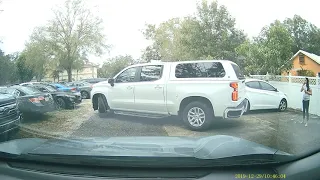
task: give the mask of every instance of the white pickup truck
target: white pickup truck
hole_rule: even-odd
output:
[[[209,127],[215,117],[230,118],[238,118],[246,111],[247,101],[245,97],[245,79],[237,64],[226,60],[200,60],[199,61],[157,62],[133,65],[124,69],[112,78],[102,82],[93,85],[91,96],[94,110],[98,110],[101,113],[110,113],[155,118],[161,118],[166,116],[177,115],[183,120],[190,129],[195,130],[203,130]]]

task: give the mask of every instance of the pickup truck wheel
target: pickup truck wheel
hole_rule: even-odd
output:
[[[98,99],[98,112],[101,113],[106,113],[107,111],[106,105],[103,99],[103,97],[99,96]]]
[[[212,122],[214,115],[212,108],[210,107],[206,104],[201,102],[195,101],[194,102],[190,102],[184,109],[182,113],[182,118],[184,122],[191,130],[200,131],[209,128]]]

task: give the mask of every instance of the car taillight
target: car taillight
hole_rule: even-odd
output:
[[[42,96],[37,97],[39,98],[30,98],[29,101],[33,103],[41,103],[39,102],[43,100],[46,99]]]
[[[238,101],[238,83],[236,82],[232,82],[231,84],[230,82],[230,87],[234,88],[233,89],[232,96],[232,101]]]
[[[76,88],[72,88],[71,90],[72,92],[76,92],[78,90]]]

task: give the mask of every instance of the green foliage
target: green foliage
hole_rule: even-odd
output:
[[[26,61],[26,58],[24,54],[21,54],[17,59],[16,61],[17,75],[20,82],[21,83],[31,81],[34,76],[35,72],[34,74],[33,68],[28,65]]]
[[[16,74],[16,68],[14,63],[14,59],[15,57],[11,55],[6,55],[0,50],[0,85],[3,85],[12,83],[16,81],[17,80],[16,77],[15,72]]]
[[[310,70],[297,70],[298,76],[301,76],[314,77],[316,76],[314,72]]]
[[[318,27],[304,19],[300,16],[295,14],[293,18],[288,18],[283,22],[286,27],[290,33],[294,41],[293,45],[292,46],[292,53],[296,53],[300,50],[304,50],[308,52],[320,55],[320,31]]]
[[[98,69],[98,77],[103,78],[110,78],[114,76],[126,67],[135,63],[134,59],[130,56],[128,55],[124,55],[126,56],[117,56],[113,58],[106,60],[108,61],[104,63],[101,68]]]
[[[146,29],[143,33],[147,40],[152,40],[153,44],[144,51],[143,59],[147,60],[154,59],[161,59],[164,61],[177,61],[184,60],[203,59],[210,57],[217,59],[222,59],[235,60],[236,58],[235,48],[239,46],[246,38],[243,32],[235,28],[235,19],[230,16],[227,10],[224,6],[218,6],[217,2],[214,1],[208,5],[207,1],[203,1],[197,5],[197,11],[196,15],[182,18],[174,18],[162,23],[157,27],[154,25],[147,25]]]
[[[292,68],[292,63],[288,61],[292,56],[291,48],[293,44],[293,41],[291,37],[289,32],[283,24],[278,21],[276,21],[270,25],[264,28],[263,29],[258,37],[255,38],[253,42],[246,42],[239,46],[237,50],[238,55],[244,57],[243,64],[244,69],[246,74],[263,74],[267,73],[274,74],[281,74],[282,71],[287,70]]]
[[[31,43],[27,44],[26,57],[29,63],[29,59],[33,59],[31,64],[37,65],[36,75],[40,77],[49,69],[51,71],[55,71],[59,68],[62,68],[66,70],[68,74],[68,81],[72,81],[72,69],[80,70],[87,59],[84,56],[88,53],[98,55],[102,54],[110,47],[105,44],[105,35],[101,32],[103,31],[102,24],[102,19],[94,16],[84,3],[83,0],[66,0],[64,6],[53,9],[54,18],[50,20],[46,26],[37,28],[30,38]],[[36,50],[40,47],[39,51]]]

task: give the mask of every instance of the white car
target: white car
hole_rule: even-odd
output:
[[[288,101],[286,94],[285,94],[267,82],[262,80],[254,79],[246,79],[245,83],[246,87],[246,98],[249,100],[246,112],[249,112],[250,110],[267,109],[279,109],[279,111],[284,111],[287,109],[287,105]]]
[[[246,111],[247,101],[245,98],[245,79],[237,64],[230,61],[222,60],[203,60],[201,61],[160,62],[157,62],[133,65],[121,70],[114,78],[93,85],[91,96],[94,110],[98,110],[101,113],[109,112],[117,114],[158,118],[169,116],[179,116],[191,130],[202,130],[209,127],[211,123],[216,117],[231,118],[238,118]]]

